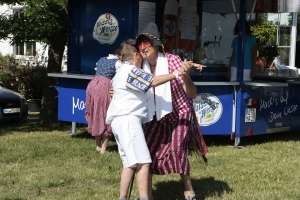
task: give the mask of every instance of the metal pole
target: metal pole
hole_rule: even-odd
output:
[[[76,135],[76,122],[72,122],[72,130],[71,134],[74,135]]]

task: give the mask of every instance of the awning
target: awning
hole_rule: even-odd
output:
[[[288,12],[300,12],[300,0],[257,0],[254,12],[261,13],[269,13]],[[234,2],[236,13],[240,13],[240,0],[203,0],[203,10],[204,12],[213,13],[235,13],[232,5],[232,1]],[[255,0],[247,0],[247,13],[251,13]]]

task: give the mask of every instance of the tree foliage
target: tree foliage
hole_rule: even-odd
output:
[[[47,72],[60,72],[64,49],[67,42],[67,0],[0,0],[0,4],[6,4],[10,6],[21,6],[24,8],[20,12],[16,12],[12,15],[7,16],[3,15],[0,16],[0,39],[10,39],[12,44],[17,44],[30,41],[43,42],[48,44],[48,58]],[[41,125],[51,126],[57,119],[57,92],[55,88],[56,78],[46,76],[44,91],[40,120]]]
[[[43,95],[44,84],[47,74],[47,68],[44,66],[37,63],[33,64],[34,63],[26,63],[26,61],[22,60],[15,59],[15,57],[11,55],[2,56],[0,52],[0,79],[2,83],[3,87],[16,91],[23,95],[27,100],[32,99],[42,99]]]
[[[14,6],[19,5],[23,7],[23,9],[10,16],[1,16],[1,39],[6,39],[12,35],[10,38],[12,43],[17,43],[29,41],[35,41],[48,43],[52,41],[58,34],[64,33],[65,37],[63,38],[66,43],[67,35],[67,22],[66,5],[63,4],[63,1],[50,0],[46,1],[40,0],[28,0],[22,1],[4,0],[0,0],[0,3],[6,3],[10,6]]]
[[[263,45],[269,44],[269,46],[272,42],[276,41],[276,32],[277,26],[275,25],[271,22],[265,21],[265,17],[263,15],[259,15],[255,20],[249,20],[249,25],[250,23],[252,33],[256,38],[258,45],[265,46]]]

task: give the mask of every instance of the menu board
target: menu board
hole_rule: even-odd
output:
[[[155,14],[156,4],[152,2],[139,1],[139,13],[138,30],[138,34],[139,34],[145,29],[147,25],[151,22],[155,23]]]
[[[186,39],[195,40],[196,38],[196,27],[195,29],[196,24],[196,20],[195,13],[197,13],[197,9],[196,7],[188,6],[181,6],[182,12],[180,18],[179,26],[181,33],[181,38],[179,39]]]

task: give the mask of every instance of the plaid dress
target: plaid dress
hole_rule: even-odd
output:
[[[166,174],[177,173],[186,175],[190,175],[190,167],[188,159],[188,148],[191,147],[195,148],[204,156],[208,151],[201,132],[195,113],[193,106],[193,101],[186,94],[182,86],[184,83],[180,76],[178,79],[173,79],[171,82],[172,101],[173,111],[164,117],[158,122],[155,118],[145,126],[145,137],[151,156],[152,161],[151,168],[152,173],[161,175]],[[181,66],[181,61],[180,57],[170,54],[166,54],[168,60],[169,70],[171,74],[174,70],[179,70]]]
[[[108,59],[102,56],[96,64],[97,67],[95,76],[89,83],[86,90],[86,106],[85,117],[88,123],[88,132],[93,136],[99,136],[103,134],[106,136],[111,137],[112,133],[111,127],[105,123],[106,115],[110,102],[110,96],[109,91],[112,86],[111,80],[114,76],[116,72],[116,68],[115,65],[118,59]]]

